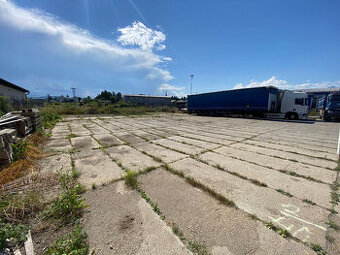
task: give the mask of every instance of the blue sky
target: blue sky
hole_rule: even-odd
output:
[[[204,92],[236,88],[272,85],[287,89],[304,88],[340,87],[340,0],[216,0],[212,1],[200,0],[62,0],[55,1],[37,0],[0,0],[0,30],[1,34],[0,47],[0,77],[29,89],[34,96],[71,94],[70,87],[76,87],[79,96],[95,95],[104,89],[129,94],[140,93],[162,95],[185,95],[189,93],[190,85],[189,74],[194,74],[193,92]]]

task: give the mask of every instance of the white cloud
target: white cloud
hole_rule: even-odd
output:
[[[153,30],[146,27],[142,22],[134,22],[132,26],[118,29],[122,34],[117,40],[124,45],[136,44],[141,48],[125,48],[112,41],[108,41],[94,36],[88,31],[71,24],[61,21],[57,18],[40,10],[22,8],[7,0],[0,0],[0,24],[11,28],[18,32],[34,35],[38,38],[39,34],[45,36],[42,38],[48,42],[48,50],[53,54],[65,55],[72,60],[77,59],[85,58],[101,67],[107,72],[131,72],[130,75],[137,75],[136,79],[149,76],[153,78],[154,82],[158,82],[157,86],[163,82],[167,82],[173,78],[169,71],[165,70],[157,65],[171,59],[155,54],[152,50],[153,48],[160,49],[165,48],[164,42],[167,38],[162,32]]]
[[[273,76],[267,80],[261,81],[253,81],[248,84],[239,83],[234,86],[234,89],[249,88],[267,86],[274,86],[283,89],[295,90],[300,89],[322,88],[325,88],[340,87],[340,81],[330,81],[316,82],[314,83],[309,81],[307,82],[294,84],[290,84],[285,80],[280,80],[275,78],[277,77]]]
[[[184,92],[185,88],[186,87],[182,87],[174,86],[169,84],[163,83],[165,84],[161,84],[158,91],[165,92],[169,95],[171,95],[179,97],[184,97],[188,95]]]
[[[161,84],[159,88],[160,91],[177,91],[182,90],[185,88],[183,87],[178,87],[168,84]]]
[[[147,27],[141,22],[133,22],[133,25],[122,28],[117,29],[121,34],[117,40],[124,46],[128,45],[139,46],[142,50],[149,51],[153,50],[154,48],[158,50],[162,50],[167,47],[162,43],[166,40],[166,35],[160,31],[153,30]]]

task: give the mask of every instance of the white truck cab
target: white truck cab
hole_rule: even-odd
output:
[[[281,106],[281,111],[280,109],[281,114],[284,114],[284,117],[290,119],[306,119],[308,116],[308,112],[309,108],[308,103],[308,97],[306,93],[302,92],[296,92],[285,90],[282,97]]]

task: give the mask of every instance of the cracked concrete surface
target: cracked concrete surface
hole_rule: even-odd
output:
[[[330,209],[338,210],[339,206],[332,207],[330,186],[337,178],[336,166],[338,157],[336,153],[338,129],[337,123],[279,121],[233,118],[200,117],[181,114],[161,114],[153,116],[126,117],[122,116],[88,117],[67,117],[52,130],[52,136],[46,147],[56,154],[45,159],[42,165],[43,171],[57,171],[62,167],[70,170],[72,163],[80,173],[79,182],[90,188],[94,182],[97,186],[96,190],[88,190],[84,195],[89,206],[84,216],[83,225],[89,234],[90,248],[96,250],[96,254],[190,254],[187,245],[189,240],[196,240],[205,244],[210,254],[314,254],[306,244],[318,243],[330,254],[338,254],[340,243],[339,231],[330,228],[327,223],[330,219],[340,224],[339,216],[331,213]],[[127,189],[121,179],[127,170],[140,171],[157,168],[138,177],[142,187],[166,217],[164,222],[141,197],[138,192]],[[165,164],[208,187],[236,204],[239,210],[224,206],[206,192],[192,186],[180,177],[166,171]],[[265,226],[264,222],[272,222],[277,226],[287,230],[297,239],[285,239]],[[179,227],[185,238],[182,242],[171,230],[173,224]],[[306,203],[306,199],[310,200],[316,204]],[[262,181],[267,187],[259,186]]]

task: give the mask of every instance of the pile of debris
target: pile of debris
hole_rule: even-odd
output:
[[[13,151],[12,150],[12,144],[15,140],[16,134],[16,130],[14,129],[3,129],[5,130],[0,130],[0,170],[10,165],[12,158]]]
[[[8,113],[0,117],[0,170],[8,166],[12,159],[12,145],[18,137],[23,137],[33,131],[36,131],[41,124],[41,120],[40,111],[36,109],[25,109],[25,110],[13,112]]]

